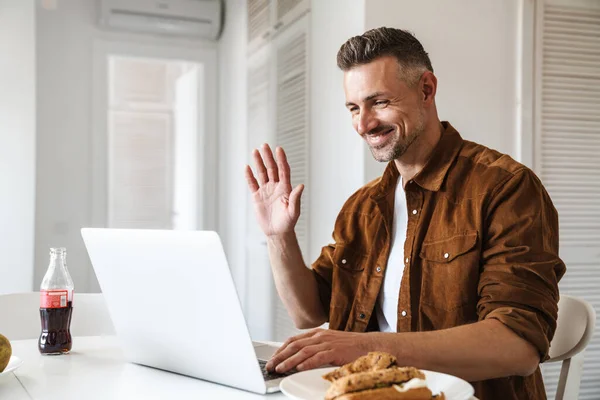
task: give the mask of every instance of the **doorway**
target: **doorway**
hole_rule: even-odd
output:
[[[132,43],[97,41],[94,46],[93,114],[92,120],[91,217],[93,227],[190,230],[203,229],[216,229],[216,161],[216,101],[216,48],[171,47]],[[90,291],[99,289],[94,273],[90,268]]]

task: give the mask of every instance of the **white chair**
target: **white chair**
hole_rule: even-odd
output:
[[[558,313],[557,328],[549,350],[550,359],[546,363],[562,361],[562,365],[555,398],[557,400],[578,399],[580,383],[583,367],[584,351],[590,340],[594,331],[596,315],[592,306],[584,300],[571,296],[561,295],[558,305]]]
[[[0,295],[0,332],[10,340],[37,339],[41,331],[39,308],[40,304],[40,292],[29,292],[27,293],[20,293]],[[106,306],[102,293],[74,293],[73,310],[70,333],[74,336],[93,336],[114,335],[115,331]]]

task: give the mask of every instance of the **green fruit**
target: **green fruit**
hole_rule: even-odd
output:
[[[4,371],[10,360],[12,352],[12,349],[9,340],[4,336],[0,334],[0,373]]]

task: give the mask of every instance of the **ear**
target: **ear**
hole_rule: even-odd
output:
[[[437,88],[437,78],[431,71],[427,71],[422,74],[420,82],[420,86],[423,103],[424,106],[428,106],[433,105]]]

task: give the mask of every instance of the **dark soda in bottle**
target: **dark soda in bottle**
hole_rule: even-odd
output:
[[[50,248],[50,261],[48,269],[43,279],[40,289],[40,304],[41,334],[38,343],[38,347],[41,354],[55,355],[68,353],[72,347],[72,339],[70,331],[70,326],[72,314],[72,306],[74,285],[67,269],[66,260],[66,248]]]

